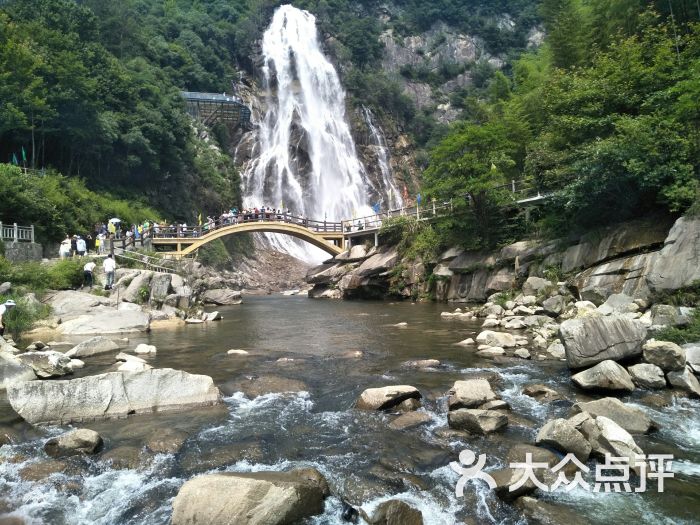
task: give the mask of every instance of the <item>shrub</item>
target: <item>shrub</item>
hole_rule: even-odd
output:
[[[17,341],[22,334],[31,329],[34,323],[39,320],[48,317],[51,311],[50,307],[46,305],[37,306],[29,303],[24,295],[17,293],[11,293],[11,294],[0,296],[0,303],[3,303],[9,299],[16,301],[16,306],[8,310],[4,316],[4,323],[7,333],[11,335]]]
[[[700,341],[700,308],[696,308],[688,325],[681,327],[667,327],[655,333],[655,338],[659,340],[670,341],[680,345]]]
[[[76,259],[62,260],[49,265],[37,262],[11,263],[4,257],[0,257],[0,282],[8,281],[17,286],[24,286],[34,291],[42,291],[48,289],[55,289],[60,290],[77,288],[83,283],[83,267],[87,259]]]

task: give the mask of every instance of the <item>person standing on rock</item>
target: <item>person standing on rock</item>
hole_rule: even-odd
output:
[[[90,261],[84,265],[84,280],[83,287],[88,285],[90,289],[92,289],[94,281],[93,277],[93,273],[96,265],[93,261]]]
[[[4,323],[4,319],[5,313],[16,305],[15,301],[11,300],[7,300],[5,303],[0,305],[0,337],[4,336],[5,327]]]
[[[116,268],[116,264],[111,254],[108,254],[103,263],[103,268],[105,272],[106,278],[105,290],[111,290],[114,282],[114,277]]]
[[[77,239],[76,244],[77,253],[79,257],[84,257],[86,253],[87,249],[87,246],[85,241],[80,235]]]

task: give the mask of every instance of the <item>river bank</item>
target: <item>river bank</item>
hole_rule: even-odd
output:
[[[644,411],[660,428],[651,434],[634,433],[634,440],[645,453],[666,452],[676,455],[675,479],[667,481],[667,493],[593,495],[581,490],[568,493],[539,494],[535,503],[522,498],[518,507],[504,502],[480,482],[467,483],[464,500],[453,495],[459,476],[448,467],[465,447],[488,456],[486,471],[505,467],[514,447],[533,444],[547,421],[569,417],[574,404],[611,396],[576,388],[566,363],[559,359],[537,360],[530,330],[487,329],[529,340],[499,356],[483,354],[476,346],[455,345],[467,339],[478,339],[487,317],[456,312],[435,304],[363,302],[320,302],[301,297],[248,297],[242,305],[219,308],[223,321],[129,335],[122,349],[82,358],[86,366],[65,377],[80,379],[112,370],[117,352],[133,354],[139,344],[155,345],[157,353],[137,354],[156,370],[168,368],[209,376],[222,394],[222,404],[183,413],[160,413],[62,425],[30,425],[17,417],[2,393],[0,420],[7,443],[0,449],[3,511],[29,522],[76,523],[168,523],[175,496],[186,481],[202,474],[317,468],[331,486],[322,514],[307,523],[342,523],[343,501],[369,515],[384,501],[400,499],[421,512],[426,524],[481,523],[521,523],[527,506],[554,518],[553,523],[579,522],[604,523],[623,518],[657,522],[692,523],[696,512],[697,466],[700,462],[697,421],[698,402],[668,388],[654,392],[640,388],[618,396],[624,403]],[[485,378],[496,396],[508,404],[506,427],[487,436],[449,427],[450,393],[456,382]],[[398,410],[376,411],[352,408],[365,389],[409,384],[422,394],[421,408],[408,414],[419,419],[404,427]],[[52,458],[43,450],[44,442],[74,427],[86,427],[101,434],[104,446],[96,455]],[[541,384],[557,392],[559,399],[538,399],[522,393],[531,384]],[[514,357],[516,347],[533,351],[533,360]]]

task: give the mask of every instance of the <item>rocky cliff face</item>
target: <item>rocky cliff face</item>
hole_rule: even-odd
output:
[[[385,247],[366,249],[361,245],[308,272],[306,281],[315,286],[309,294],[313,297],[340,297],[344,298],[392,296],[433,298],[440,301],[468,303],[484,303],[492,294],[514,290],[529,277],[543,277],[563,283],[577,299],[600,305],[614,294],[623,294],[637,299],[650,300],[663,293],[688,286],[700,279],[697,263],[700,252],[700,219],[685,217],[675,221],[654,219],[628,222],[576,239],[562,239],[546,242],[520,241],[493,252],[468,252],[455,248],[448,250],[431,264],[432,272],[428,273],[424,262],[402,260],[394,248]]]

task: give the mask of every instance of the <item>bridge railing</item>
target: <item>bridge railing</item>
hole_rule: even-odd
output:
[[[263,222],[273,222],[300,225],[316,233],[343,233],[342,222],[328,221],[321,221],[278,211],[260,211],[256,213],[225,214],[214,220],[208,221],[199,226],[175,225],[155,225],[151,227],[150,234],[151,238],[161,240],[166,239],[175,241],[185,239],[195,239],[206,236],[211,233],[224,227],[240,224]]]
[[[0,222],[0,239],[4,242],[35,242],[35,237],[34,226],[20,226],[16,223],[8,224]]]

